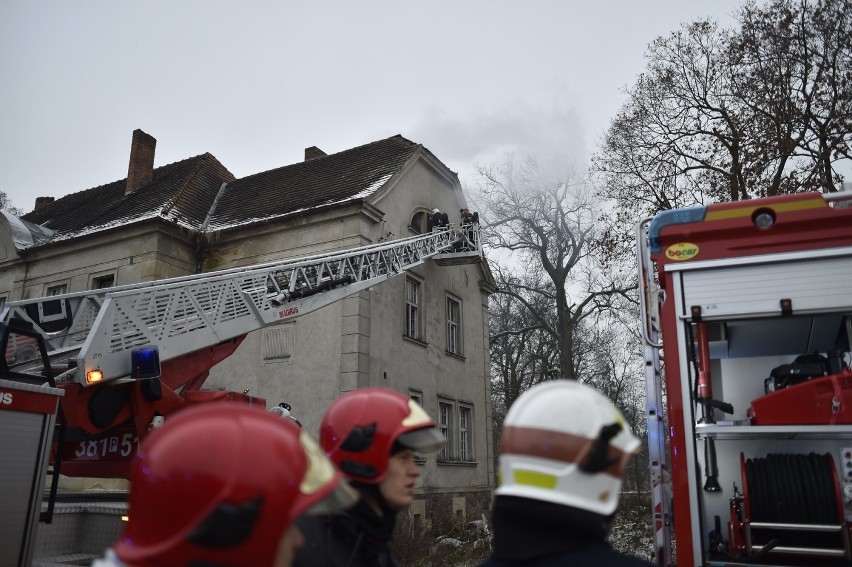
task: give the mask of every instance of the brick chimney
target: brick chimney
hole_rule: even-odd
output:
[[[305,156],[304,161],[309,161],[318,158],[326,156],[327,154],[316,146],[312,146],[305,149]]]
[[[140,129],[135,129],[133,133],[128,172],[126,181],[125,196],[138,189],[150,181],[153,176],[154,159],[156,143],[156,139],[145,133]]]
[[[34,211],[37,211],[42,208],[54,202],[54,197],[37,197],[35,201]]]

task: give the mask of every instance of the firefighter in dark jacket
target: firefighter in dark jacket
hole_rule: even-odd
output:
[[[414,453],[423,454],[435,451],[446,442],[429,415],[414,401],[394,391],[380,388],[366,388],[347,393],[331,404],[323,417],[320,430],[320,445],[360,494],[361,498],[358,504],[344,513],[299,519],[298,525],[307,542],[296,554],[294,565],[303,567],[316,566],[389,567],[398,565],[389,550],[397,513],[409,507],[413,498],[413,489],[421,471],[414,459]]]
[[[505,419],[500,442],[500,485],[497,489],[492,515],[493,529],[493,555],[482,565],[488,567],[529,566],[539,567],[560,566],[648,566],[648,562],[614,551],[606,540],[618,503],[624,468],[639,445],[620,413],[608,399],[593,389],[574,381],[558,380],[536,385],[520,396],[511,407]]]

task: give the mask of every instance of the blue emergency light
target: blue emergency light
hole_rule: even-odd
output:
[[[160,369],[159,352],[157,347],[153,346],[136,349],[131,352],[131,365],[132,363],[131,376],[134,379],[142,379],[156,377],[160,376]]]

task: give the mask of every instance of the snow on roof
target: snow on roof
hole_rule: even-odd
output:
[[[47,228],[24,220],[6,211],[0,211],[5,218],[10,227],[11,236],[16,249],[21,250],[49,241],[55,232]]]

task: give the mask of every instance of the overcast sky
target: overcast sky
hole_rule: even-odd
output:
[[[490,164],[508,152],[547,159],[559,155],[583,163],[624,101],[623,91],[642,72],[647,43],[705,15],[729,26],[740,0],[560,0],[420,1],[240,1],[148,0],[144,2],[3,0],[0,4],[0,187],[18,208],[31,211],[36,196],[58,197],[126,177],[132,130],[139,128],[157,138],[156,167],[209,151],[238,177],[302,161],[305,147],[317,146],[329,154],[397,134],[423,144],[469,184],[475,164]]]

